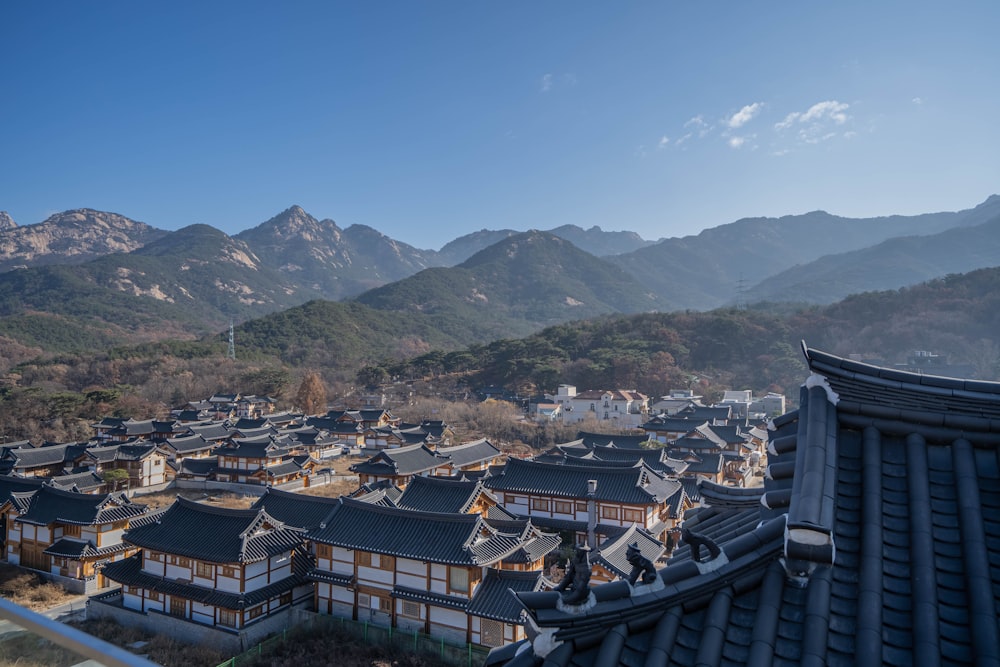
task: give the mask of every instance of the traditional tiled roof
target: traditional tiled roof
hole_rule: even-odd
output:
[[[309,531],[306,538],[322,543],[350,549],[438,563],[461,565],[488,565],[499,561],[513,552],[521,545],[519,536],[501,533],[490,527],[479,515],[420,512],[380,506],[341,497],[340,506],[334,509],[320,528]]]
[[[199,435],[208,441],[215,442],[228,439],[231,435],[231,431],[227,423],[219,421],[206,424],[194,425],[188,426],[188,430],[195,435]]]
[[[77,490],[81,492],[87,493],[94,490],[103,488],[106,483],[99,475],[90,470],[80,472],[50,477],[46,481],[59,488],[66,490]]]
[[[77,443],[62,443],[33,448],[24,447],[6,450],[3,455],[3,460],[0,465],[5,470],[10,470],[18,468],[33,468],[56,465],[73,461],[85,450],[86,445]]]
[[[708,424],[707,420],[681,417],[674,417],[658,415],[640,426],[643,430],[657,432],[670,432],[685,433],[699,426]]]
[[[414,475],[432,470],[450,463],[450,458],[435,452],[423,444],[382,451],[364,462],[352,465],[350,469],[356,473],[382,477]]]
[[[216,443],[208,441],[203,435],[196,434],[166,439],[163,446],[168,447],[181,454],[186,454],[196,452],[204,451],[217,445]]]
[[[463,481],[434,477],[414,477],[396,501],[397,506],[404,509],[449,513],[465,513],[477,502],[484,493],[493,498],[479,481]]]
[[[22,495],[26,493],[30,494],[39,489],[47,481],[40,478],[24,478],[11,475],[0,475],[0,507],[12,500],[12,494],[17,493]]]
[[[664,478],[644,465],[625,468],[579,466],[568,463],[561,465],[509,459],[502,474],[490,477],[482,483],[493,491],[506,491],[581,499],[586,499],[588,491],[588,480],[597,480],[596,499],[600,501],[634,504],[660,503],[675,495],[683,493],[679,482]]]
[[[486,518],[487,524],[501,533],[514,534],[520,535],[521,547],[503,559],[503,564],[532,564],[560,547],[561,538],[558,533],[545,532],[536,526],[530,518],[503,518],[502,514],[490,511],[492,516]]]
[[[478,585],[471,601],[466,610],[469,615],[515,624],[521,623],[523,608],[516,597],[516,593],[539,591],[543,584],[542,572],[538,571],[523,572],[488,568],[482,582]]]
[[[594,458],[598,460],[607,462],[616,461],[636,461],[641,460],[652,469],[668,474],[679,474],[685,471],[688,466],[687,462],[677,459],[670,458],[666,450],[661,448],[647,449],[625,449],[614,447],[595,446],[591,451]]]
[[[487,439],[485,438],[454,446],[440,447],[436,450],[438,455],[448,456],[450,465],[456,468],[493,461],[501,455],[501,451]]]
[[[71,538],[63,537],[44,550],[44,553],[51,556],[75,559],[98,558],[125,551],[129,545],[120,543],[98,548],[90,541],[77,538]]]
[[[286,525],[304,529],[311,529],[319,526],[335,505],[339,504],[339,499],[313,496],[270,488],[267,488],[264,494],[252,505],[252,509],[263,509],[271,516]]]
[[[706,474],[717,474],[723,470],[723,457],[721,453],[714,453],[703,451],[697,453],[689,452],[671,448],[667,448],[668,455],[672,458],[685,461],[688,465],[685,472],[690,475],[699,473]]]
[[[195,477],[209,477],[217,471],[218,467],[217,459],[213,458],[189,458],[182,459],[178,473],[189,475]]]
[[[729,420],[732,416],[732,411],[731,406],[717,406],[691,406],[680,411],[674,416],[713,422],[716,420]]]
[[[160,517],[157,522],[132,529],[125,533],[125,541],[141,547],[172,554],[219,563],[252,563],[292,549],[302,542],[301,531],[286,526],[261,508],[244,510],[221,508],[198,503],[180,497]]]
[[[710,508],[689,525],[694,532],[715,535],[725,557],[697,563],[678,549],[672,562],[659,573],[665,588],[636,598],[614,584],[595,587],[596,606],[581,615],[566,614],[556,609],[552,593],[521,594],[530,618],[530,634],[545,633],[546,641],[529,647],[510,646],[493,654],[486,664],[533,665],[571,665],[575,667],[633,665],[635,656],[646,656],[645,665],[847,665],[1000,664],[998,613],[1000,568],[1000,476],[1000,384],[934,377],[878,368],[805,349],[812,374],[801,391],[799,410],[774,421],[770,435],[770,472],[762,508],[738,511]]]
[[[106,565],[102,573],[110,579],[126,586],[134,586],[157,592],[161,594],[181,597],[207,605],[239,610],[251,607],[290,591],[306,582],[307,573],[312,565],[309,554],[299,545],[292,557],[293,571],[291,575],[255,590],[244,593],[230,593],[217,588],[210,588],[150,574],[142,570],[141,553]]]
[[[468,607],[469,599],[462,597],[432,592],[422,588],[412,588],[398,585],[393,587],[391,594],[394,597],[407,600],[430,603],[436,606],[449,608],[457,610],[464,610]]]
[[[577,439],[581,441],[583,445],[589,448],[596,446],[612,446],[627,449],[640,449],[649,439],[648,434],[636,435],[612,435],[583,432],[578,432]]]
[[[700,488],[700,496],[704,504],[715,507],[735,509],[742,508],[759,508],[764,491],[763,486],[751,487],[738,487],[718,484],[706,479],[702,479],[697,481]]]
[[[592,563],[599,563],[615,575],[627,579],[633,567],[626,558],[629,545],[637,544],[641,554],[655,564],[666,550],[663,544],[647,531],[633,524],[629,529],[617,537],[608,539],[599,545],[597,550],[590,558]]]
[[[40,525],[47,525],[58,522],[66,524],[89,525],[109,523],[125,520],[142,515],[146,510],[146,506],[134,503],[122,493],[98,494],[87,494],[61,490],[46,484],[32,495],[25,511],[15,519],[19,522]]]

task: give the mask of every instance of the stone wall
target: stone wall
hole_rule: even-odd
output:
[[[122,607],[121,591],[110,594],[102,594],[91,598],[87,604],[87,618],[109,618],[126,627],[136,627],[152,634],[162,634],[186,643],[210,645],[225,653],[236,655],[254,646],[267,637],[295,625],[301,618],[296,614],[301,610],[294,608],[288,608],[268,616],[238,631],[209,626],[157,612],[143,613]]]

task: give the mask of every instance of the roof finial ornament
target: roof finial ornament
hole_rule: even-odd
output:
[[[591,576],[591,565],[589,559],[590,548],[585,543],[577,547],[574,556],[569,562],[563,578],[554,590],[562,594],[556,608],[572,613],[591,607],[591,593],[589,584]],[[570,606],[575,609],[565,609]]]
[[[633,566],[628,579],[629,584],[634,586],[641,576],[641,584],[648,585],[654,583],[657,577],[657,573],[655,567],[651,561],[642,555],[637,541],[627,545],[626,556],[627,561]]]
[[[692,558],[697,563],[703,563],[717,559],[721,554],[721,549],[714,541],[706,536],[696,533],[682,527],[681,530],[681,539],[683,543],[690,545]],[[709,559],[703,559],[701,553],[701,546],[707,547]]]

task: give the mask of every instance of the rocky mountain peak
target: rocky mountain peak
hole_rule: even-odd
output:
[[[40,223],[18,226],[11,220],[9,225],[0,218],[0,271],[17,266],[29,266],[52,263],[75,263],[110,253],[127,253],[143,246],[147,243],[163,236],[165,232],[115,213],[102,212],[90,209],[76,209],[56,214]]]
[[[16,223],[6,211],[0,211],[0,230],[13,229],[17,227]]]

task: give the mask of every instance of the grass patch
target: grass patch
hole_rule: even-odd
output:
[[[5,598],[21,606],[36,611],[50,608],[68,600],[75,596],[60,585],[46,580],[40,575],[34,572],[12,565],[0,563],[0,596]]]

